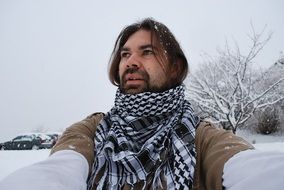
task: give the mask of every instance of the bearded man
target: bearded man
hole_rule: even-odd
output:
[[[74,124],[65,131],[51,152],[51,156],[41,163],[30,167],[27,171],[37,171],[50,178],[43,180],[36,180],[34,190],[44,183],[47,188],[57,181],[60,185],[60,189],[109,189],[113,190],[144,189],[204,189],[211,190],[251,188],[264,189],[269,185],[269,189],[273,189],[274,182],[280,182],[279,178],[264,185],[252,184],[255,186],[250,186],[257,175],[253,172],[247,176],[245,168],[250,169],[262,168],[265,161],[273,159],[276,163],[280,163],[277,159],[284,157],[277,154],[269,158],[264,153],[254,150],[253,146],[230,132],[217,128],[210,123],[201,120],[195,115],[189,102],[185,98],[185,87],[183,82],[188,72],[188,65],[187,60],[178,42],[170,30],[164,24],[148,18],[124,28],[117,38],[110,61],[109,74],[110,81],[118,87],[116,93],[113,109],[106,113],[94,113],[82,121]],[[27,180],[19,171],[16,176],[8,178],[4,184],[8,184],[9,180],[19,178]],[[253,160],[257,157],[263,159],[252,164],[243,160]],[[271,173],[276,171],[268,167],[265,171]],[[22,182],[22,185],[27,186],[27,182]],[[243,170],[238,172],[234,175],[238,169]],[[28,189],[33,189],[29,184]]]

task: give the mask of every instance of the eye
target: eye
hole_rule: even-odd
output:
[[[155,52],[151,49],[146,49],[144,50],[143,51],[143,55],[153,55],[154,53]]]
[[[125,51],[122,51],[120,54],[121,58],[126,58],[130,57],[130,53]]]

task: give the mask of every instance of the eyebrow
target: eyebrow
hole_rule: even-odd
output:
[[[146,44],[148,45],[143,45],[139,47],[140,50],[147,49],[148,48],[157,49],[151,44]]]
[[[150,44],[145,44],[147,45],[143,45],[139,46],[139,50],[143,50],[149,48],[151,48],[155,50],[158,49],[156,47]],[[130,51],[130,48],[126,47],[122,47],[121,50],[122,51]]]

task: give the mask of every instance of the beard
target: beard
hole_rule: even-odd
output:
[[[149,74],[145,71],[140,70],[137,68],[128,68],[122,75],[120,81],[120,86],[119,86],[122,93],[127,94],[136,94],[144,92],[162,92],[166,90],[167,90],[169,85],[165,84],[161,85],[162,86],[151,84],[150,83],[150,79]],[[127,84],[126,74],[135,74],[137,75],[142,79],[140,83],[138,84]]]

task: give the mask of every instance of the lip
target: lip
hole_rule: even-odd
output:
[[[130,74],[128,74],[125,76],[125,80],[126,82],[133,81],[143,81],[144,80],[142,76],[141,78],[141,75],[134,73]]]
[[[125,77],[125,85],[129,86],[127,87],[134,86],[140,86],[143,82],[144,84],[144,78],[140,75],[136,73],[128,73],[130,74],[126,74]]]

